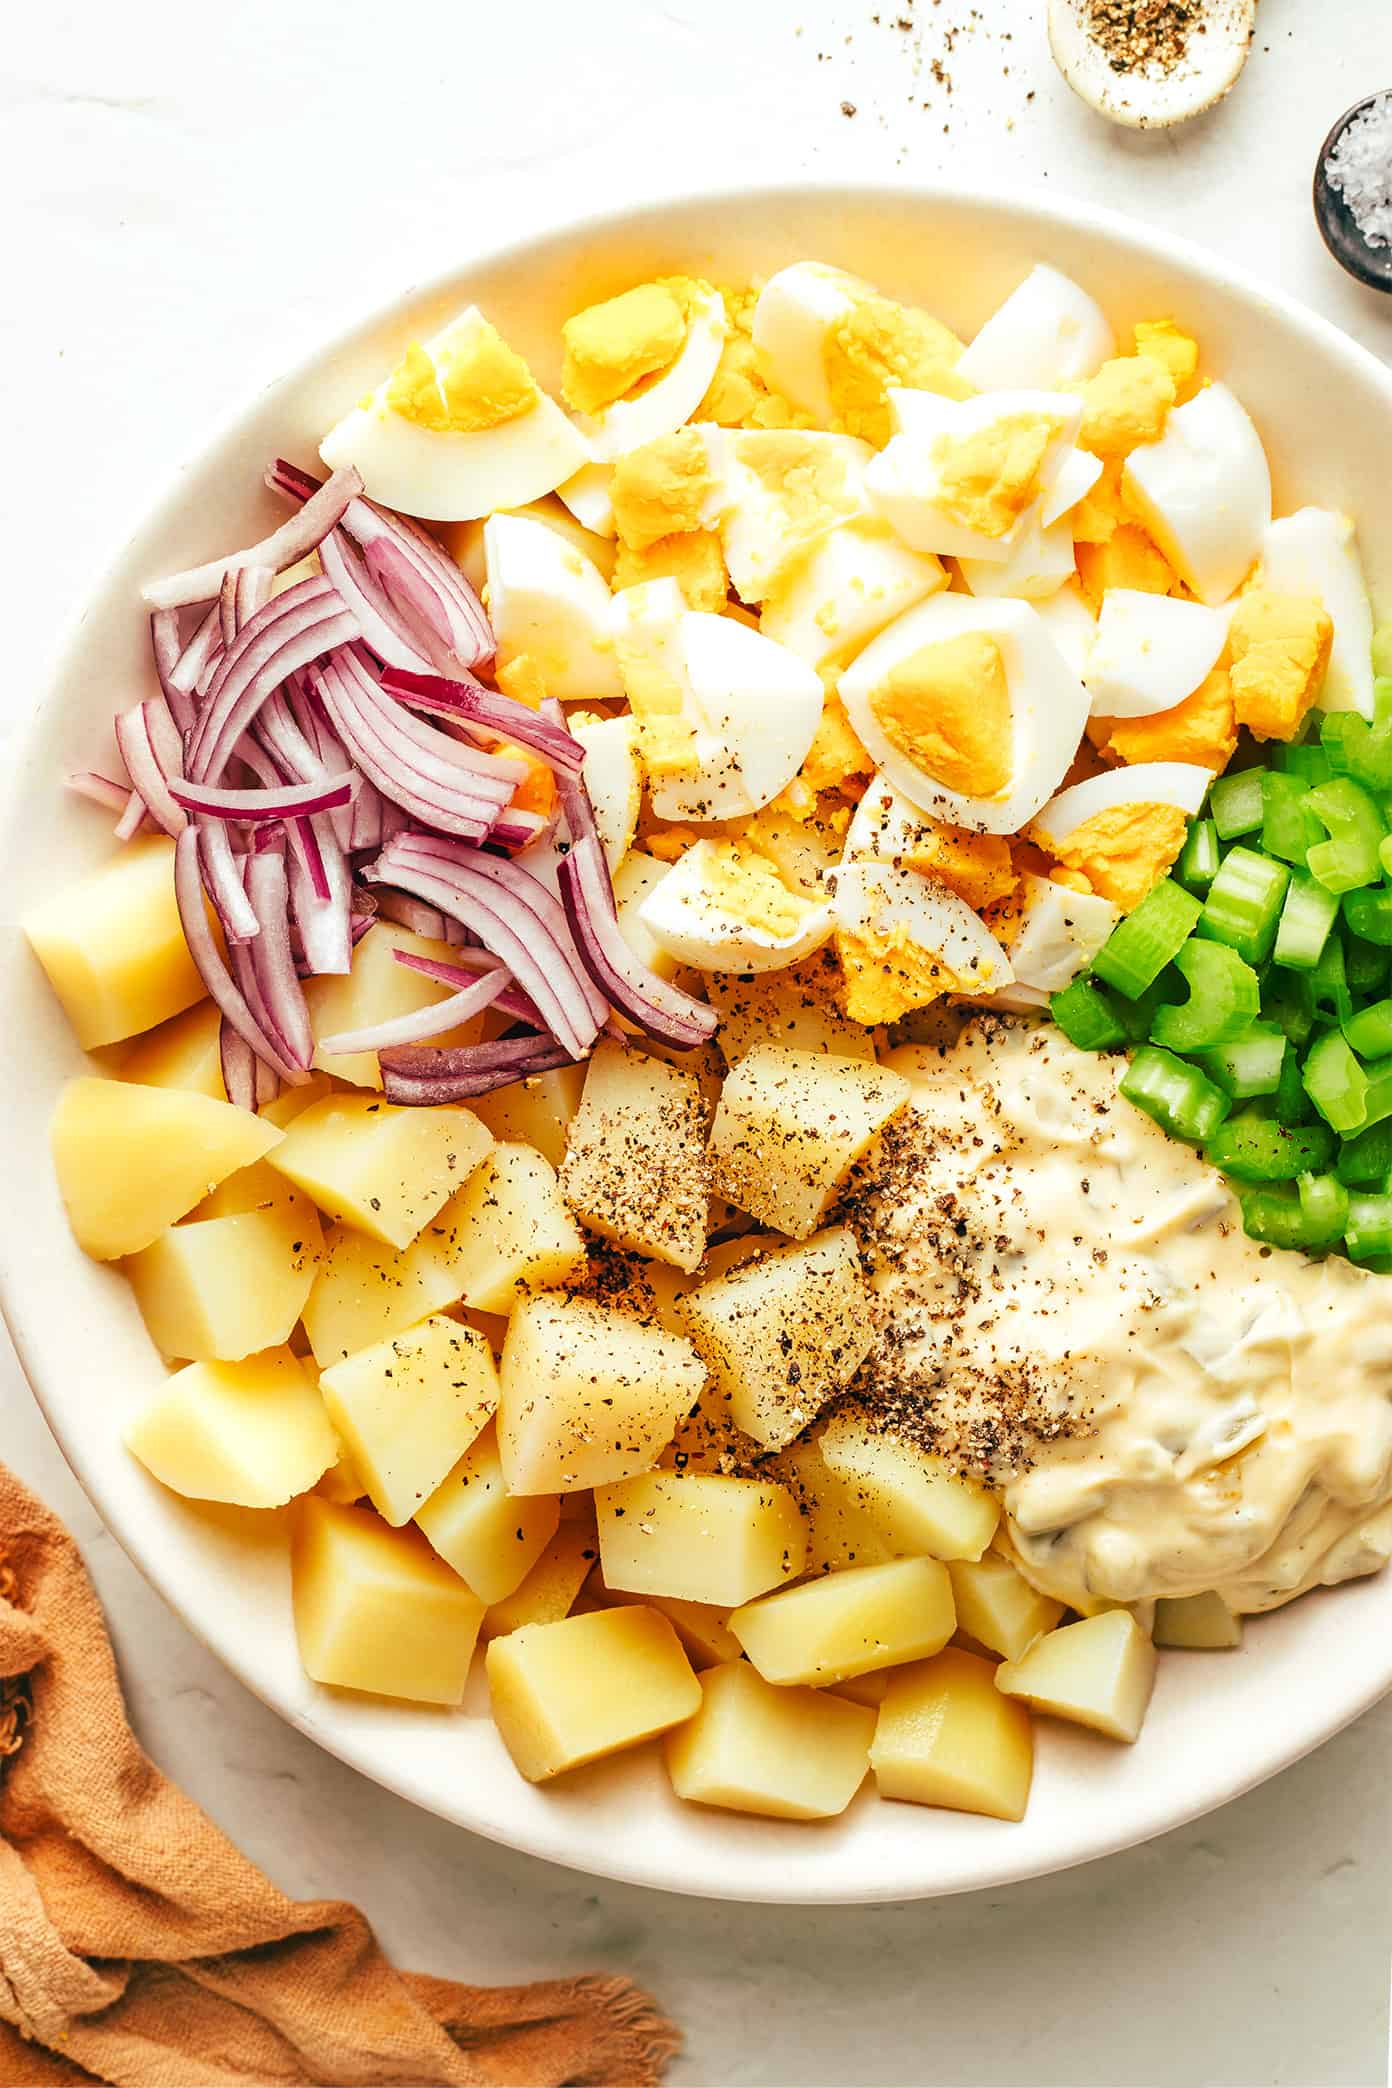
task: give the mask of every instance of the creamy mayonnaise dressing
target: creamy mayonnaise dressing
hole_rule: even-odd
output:
[[[1079,1609],[1216,1590],[1236,1612],[1270,1609],[1311,1587],[1377,1569],[1392,1549],[1392,1278],[1257,1245],[1243,1234],[1237,1204],[1217,1173],[1115,1093],[1124,1062],[1079,1051],[1052,1029],[985,1018],[944,1048],[909,1046],[889,1056],[914,1084],[913,1104],[858,1222],[886,1311],[886,1332],[864,1375],[864,1396],[924,1417],[928,1441],[986,1467],[1004,1493],[1008,1534],[1028,1578]]]

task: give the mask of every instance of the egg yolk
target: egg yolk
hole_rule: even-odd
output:
[[[986,632],[970,631],[925,645],[896,664],[869,695],[869,709],[892,746],[931,779],[960,794],[980,798],[996,796],[1008,785],[1012,772],[1012,720],[1007,680],[999,646]]]
[[[943,823],[925,821],[910,850],[901,858],[902,864],[947,886],[976,911],[1009,897],[1019,884],[1007,837],[976,833]]]
[[[742,848],[731,840],[711,844],[705,880],[707,894],[713,908],[778,942],[795,936],[811,908],[809,902],[788,889],[766,857]]]
[[[683,689],[663,660],[658,643],[649,641],[641,629],[634,629],[616,639],[615,651],[631,712],[638,721],[641,752],[650,779],[689,774],[695,765],[695,737],[690,725],[683,716]]]
[[[620,398],[638,382],[669,365],[680,351],[686,335],[686,310],[675,286],[651,281],[584,310],[566,321],[562,329],[564,351],[562,390],[566,402],[577,412],[596,413]]]
[[[1064,868],[1083,872],[1094,891],[1129,913],[1176,860],[1183,844],[1189,822],[1180,807],[1161,803],[1136,803],[1109,808],[1083,823],[1063,842],[1049,843],[1046,835],[1041,837]]]
[[[492,750],[497,756],[524,764],[528,774],[516,788],[508,809],[534,813],[549,820],[556,807],[557,791],[553,771],[541,757],[516,742],[504,740],[497,743]]]
[[[961,984],[936,955],[913,940],[902,927],[869,936],[838,928],[834,943],[842,966],[844,1007],[850,1019],[867,1027],[893,1023],[914,1010],[931,1004],[949,992],[961,990]]]
[[[441,336],[432,356],[418,343],[411,343],[385,385],[383,404],[395,414],[433,432],[470,433],[497,427],[533,409],[540,395],[529,368],[486,320],[469,316]]]
[[[1045,456],[1060,424],[1043,415],[1007,414],[965,437],[938,436],[930,451],[938,479],[937,504],[954,519],[990,538],[1006,537],[1039,492],[1039,474]]]
[[[1076,562],[1079,579],[1094,614],[1099,614],[1104,595],[1110,590],[1120,588],[1162,595],[1178,591],[1178,576],[1146,532],[1132,521],[1117,527],[1105,543],[1077,543]]]
[[[853,787],[873,774],[875,763],[857,736],[839,699],[828,695],[800,776],[812,793]]]
[[[834,447],[798,431],[764,433],[753,441],[735,441],[734,454],[781,510],[779,525],[789,560],[836,522],[856,513],[859,500],[848,484],[846,459]]]
[[[753,314],[758,298],[757,286],[721,289],[729,329],[714,377],[693,419],[728,427],[774,430],[812,425],[811,417],[800,412],[766,381],[752,337]]]
[[[610,483],[617,537],[637,552],[674,533],[698,531],[715,487],[706,443],[698,428],[688,427],[646,444],[616,460]]]
[[[1141,762],[1180,762],[1206,767],[1218,774],[1226,767],[1237,747],[1237,723],[1232,685],[1227,670],[1220,666],[1186,699],[1165,712],[1131,719],[1094,718],[1087,727],[1090,739],[1111,759],[1126,764]]]
[[[823,351],[824,369],[838,427],[881,448],[894,432],[885,394],[890,386],[924,390],[959,399],[972,396],[972,387],[954,371],[964,345],[948,328],[925,311],[873,295],[857,297],[841,320],[828,332]]]
[[[1135,355],[1162,362],[1175,385],[1176,403],[1184,404],[1197,388],[1196,380],[1199,357],[1199,343],[1180,329],[1172,319],[1139,322],[1134,329]]]
[[[1291,739],[1320,693],[1328,666],[1333,636],[1333,625],[1319,598],[1277,594],[1258,587],[1244,594],[1236,604],[1230,624],[1231,681],[1237,720],[1259,739]]]
[[[535,656],[520,652],[510,660],[498,664],[495,670],[495,680],[499,691],[538,710],[548,693],[544,673]]]
[[[1124,455],[1139,445],[1158,440],[1177,395],[1176,384],[1166,362],[1150,355],[1138,355],[1111,359],[1081,387],[1083,414],[1078,439],[1079,446],[1105,459]]]
[[[613,576],[614,591],[664,578],[674,578],[689,609],[715,614],[725,609],[729,584],[718,532],[698,531],[688,534],[676,533],[660,537],[640,550],[619,541]]]

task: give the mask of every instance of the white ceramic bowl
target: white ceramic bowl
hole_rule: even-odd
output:
[[[687,199],[583,223],[462,266],[362,325],[256,399],[179,478],[125,548],[87,610],[15,753],[11,801],[0,827],[0,1003],[6,1011],[7,1072],[0,1095],[0,1147],[7,1155],[0,1220],[3,1307],[30,1380],[67,1457],[111,1529],[184,1621],[258,1696],[334,1754],[401,1795],[483,1835],[584,1871],[717,1898],[799,1902],[898,1900],[1000,1885],[1122,1849],[1215,1807],[1311,1750],[1392,1687],[1392,1580],[1382,1577],[1316,1596],[1251,1627],[1240,1653],[1166,1656],[1144,1737],[1132,1750],[1044,1721],[1033,1801],[1021,1826],[879,1802],[868,1788],[841,1821],[807,1828],[680,1806],[652,1749],[583,1771],[556,1790],[535,1790],[517,1777],[491,1725],[480,1675],[461,1713],[436,1712],[318,1689],[302,1675],[294,1648],[281,1517],[197,1508],[162,1490],[121,1448],[122,1422],[163,1374],[122,1277],[85,1260],[69,1235],[50,1166],[46,1127],[57,1089],[83,1062],[14,922],[40,894],[74,877],[109,851],[108,820],[63,792],[61,776],[105,750],[110,712],[150,683],[139,581],[255,538],[278,513],[259,476],[276,452],[312,461],[318,436],[375,378],[409,333],[429,332],[465,301],[477,299],[546,376],[554,377],[559,322],[579,305],[657,272],[688,271],[731,282],[805,256],[840,264],[930,308],[968,335],[1037,259],[1054,263],[1093,290],[1121,329],[1139,317],[1171,314],[1201,335],[1206,369],[1231,380],[1267,439],[1281,508],[1310,499],[1357,515],[1369,572],[1392,586],[1392,515],[1381,434],[1392,411],[1392,374],[1331,327],[1194,250],[1088,208],[895,189],[801,187]]]

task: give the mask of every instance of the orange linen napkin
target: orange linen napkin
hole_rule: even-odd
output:
[[[362,1915],[348,1903],[290,1901],[147,1758],[130,1732],[100,1607],[72,1539],[53,1516],[0,1465],[0,1813],[0,2084],[36,2088],[95,2080],[125,2088],[247,2088],[286,2083],[532,2088],[657,2084],[680,2039],[646,1996],[621,1979],[585,1978],[512,1988],[476,1988],[392,1969]]]

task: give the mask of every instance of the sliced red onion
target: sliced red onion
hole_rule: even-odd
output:
[[[234,608],[234,635],[271,599],[275,573],[270,567],[257,564],[242,567],[235,576],[233,604]]]
[[[163,696],[139,703],[117,717],[114,728],[116,741],[134,790],[145,811],[164,832],[176,837],[187,824],[186,812],[175,795],[182,772],[182,740]]]
[[[496,972],[503,984],[496,1001],[497,1011],[540,1031],[545,1024],[534,1002],[510,980],[506,969],[499,960],[482,950],[459,949],[456,963],[448,963],[396,948],[393,952],[394,960],[407,968],[418,971],[442,983],[462,989],[472,978],[482,974]]]
[[[280,1092],[282,1083],[274,1070],[258,1059],[254,1061],[255,1067],[255,1107],[259,1111],[268,1103],[275,1100]]]
[[[245,823],[310,817],[350,803],[358,780],[350,771],[311,787],[299,783],[269,788],[233,788],[223,785],[196,784],[180,780],[168,786],[177,806],[219,820]]]
[[[356,852],[380,847],[384,842],[383,817],[384,802],[380,793],[372,783],[364,779],[353,805],[348,847],[350,851]]]
[[[235,608],[237,574],[235,568],[229,567],[224,573],[219,590],[217,603],[220,633],[224,647],[232,644],[237,634],[238,627]]]
[[[257,1068],[260,1063],[244,1038],[224,1016],[219,1027],[219,1054],[222,1079],[228,1102],[253,1113],[257,1106]]]
[[[223,962],[207,916],[201,861],[203,836],[196,825],[190,824],[176,840],[174,874],[176,902],[185,939],[194,963],[209,994],[228,1021],[264,1063],[293,1085],[305,1077],[286,1063],[254,1017],[244,995]]]
[[[491,843],[513,850],[523,850],[542,838],[552,823],[540,815],[523,810],[518,810],[509,806],[505,808],[490,830],[488,838]]]
[[[292,848],[288,863],[291,907],[305,970],[312,974],[345,974],[350,970],[353,939],[351,909],[354,896],[347,862],[329,816],[323,813],[312,819],[294,822],[291,828]]]
[[[95,771],[74,771],[67,776],[66,785],[74,794],[104,807],[124,814],[134,794],[127,786]]]
[[[459,720],[516,742],[541,755],[555,771],[580,772],[586,750],[564,725],[542,716],[523,703],[472,680],[467,682],[388,667],[382,677],[381,689],[412,708]]]
[[[517,764],[499,762],[427,727],[381,697],[380,690],[350,653],[342,652],[322,664],[317,687],[332,721],[350,756],[385,797],[413,817],[448,834],[475,841],[484,839],[515,788]]]
[[[241,858],[237,855],[226,826],[215,821],[200,824],[200,851],[204,880],[229,945],[250,943],[260,932],[260,922],[245,887]]]
[[[190,781],[216,783],[238,742],[274,689],[295,669],[319,658],[354,635],[352,620],[327,581],[316,575],[273,599],[246,624],[224,656],[209,686],[205,706],[193,737],[186,766]]]
[[[379,1055],[385,1099],[394,1104],[408,1106],[437,1106],[472,1099],[535,1074],[576,1062],[571,1054],[549,1038],[532,1035],[461,1047],[406,1046],[390,1048]]]
[[[362,491],[362,480],[355,468],[337,471],[305,501],[303,507],[266,538],[248,548],[149,584],[142,590],[145,601],[154,608],[172,608],[207,601],[217,595],[226,574],[250,566],[262,566],[277,574],[314,550]]]
[[[331,533],[320,547],[321,564],[351,612],[366,644],[377,658],[385,664],[414,669],[429,668],[435,664],[425,646],[416,639],[341,528]]]
[[[307,1073],[314,1051],[314,1041],[308,1013],[293,956],[290,937],[288,876],[284,856],[272,850],[249,857],[245,869],[247,893],[261,928],[251,948],[251,959],[262,1000],[274,1026],[272,1034],[292,1064]]]
[[[347,1054],[419,1043],[439,1036],[470,1019],[499,998],[506,985],[506,975],[501,969],[485,976],[472,978],[467,986],[446,999],[401,1016],[364,1029],[341,1033],[320,1040],[320,1049],[327,1054]]]
[[[175,677],[183,651],[179,636],[179,611],[171,609],[152,611],[150,622],[152,652],[157,676],[171,715],[182,738],[191,728],[197,716],[190,690],[184,689]]]
[[[378,917],[395,922],[428,939],[443,942],[447,940],[447,930],[451,925],[458,929],[458,923],[448,923],[444,914],[410,895],[381,886],[374,896]]]
[[[122,842],[132,839],[148,821],[143,801],[137,791],[130,790],[122,814],[113,831],[115,838]]]

